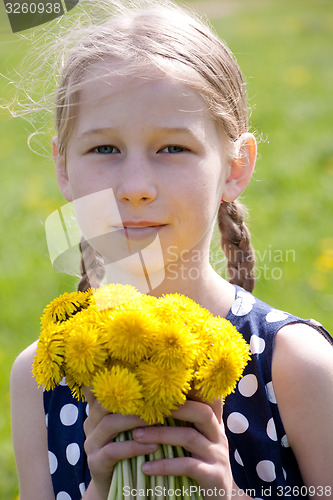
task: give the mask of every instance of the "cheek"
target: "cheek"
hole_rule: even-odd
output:
[[[121,219],[112,187],[107,189],[102,190],[77,197],[73,202],[77,220],[84,237],[88,240],[101,236],[111,230],[113,226],[117,226],[121,225]]]

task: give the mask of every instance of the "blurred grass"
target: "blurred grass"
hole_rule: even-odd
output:
[[[193,4],[209,15],[215,27],[234,52],[247,79],[249,100],[252,110],[251,126],[258,136],[264,138],[259,145],[259,155],[255,176],[242,199],[250,210],[250,225],[257,254],[257,284],[254,294],[275,306],[305,317],[315,317],[333,332],[333,222],[333,140],[332,57],[333,5],[331,0],[257,0],[199,1],[193,0]],[[40,314],[45,304],[55,296],[76,286],[73,278],[56,273],[49,262],[43,226],[46,217],[64,202],[57,188],[51,159],[34,154],[27,146],[27,137],[31,131],[22,118],[11,119],[3,110],[0,114],[1,215],[0,302],[0,458],[0,498],[11,500],[17,497],[17,482],[10,433],[9,372],[16,355],[38,337]],[[0,3],[0,73],[7,75],[18,66],[23,54],[31,49],[27,42],[12,34]],[[13,86],[4,86],[4,80],[1,86],[1,96],[5,102],[13,94]],[[215,243],[212,252],[218,268],[221,258]],[[46,146],[52,137],[46,135],[43,141]]]

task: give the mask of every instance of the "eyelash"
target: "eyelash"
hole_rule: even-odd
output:
[[[109,145],[103,145],[99,146],[93,149],[92,152],[95,152],[101,154],[116,154],[114,153],[108,153],[104,151],[105,152],[98,151],[99,149],[106,148],[110,148],[115,150],[119,150],[117,151],[120,152],[119,149],[113,146]]]
[[[163,148],[162,148],[157,152],[160,153],[167,149],[175,148],[176,149],[180,150],[182,151],[172,152],[168,151],[169,154],[177,154],[189,151],[189,149],[182,146],[174,145],[170,145]],[[91,151],[100,154],[115,154],[115,152],[109,152],[109,153],[105,151],[104,152],[100,151],[98,151],[104,148],[109,148],[115,150],[116,150],[119,154],[120,150],[114,146],[108,145],[102,145],[92,149]]]

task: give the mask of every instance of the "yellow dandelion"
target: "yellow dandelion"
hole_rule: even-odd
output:
[[[153,311],[157,304],[159,299],[153,296],[142,294],[140,298],[134,301],[136,302],[132,305],[136,308],[143,309],[147,311]]]
[[[241,377],[244,369],[250,358],[250,350],[248,345],[239,333],[238,337],[225,338],[224,340],[211,347],[209,351],[209,357],[203,365],[199,367],[195,375],[194,384],[194,388],[199,391],[204,401],[210,402],[220,397],[224,398],[229,394],[234,391],[236,384]]]
[[[76,380],[77,379],[74,379],[73,375],[68,372],[67,372],[65,377],[65,381],[68,387],[70,388],[72,395],[75,399],[85,401],[85,398],[82,389],[83,386],[78,384]]]
[[[64,345],[63,330],[61,325],[54,325],[43,329],[38,342],[36,354],[33,363],[32,372],[39,386],[42,385],[47,390],[53,389],[62,379],[64,375],[63,367],[64,357]]]
[[[152,317],[143,310],[118,310],[110,314],[108,323],[106,326],[106,335],[108,338],[108,347],[110,356],[131,363],[138,362],[145,357],[149,356],[153,344],[158,333],[160,324]]]
[[[205,363],[209,356],[210,349],[214,346],[219,344],[225,339],[230,338],[234,338],[236,339],[241,338],[244,343],[243,338],[232,323],[224,318],[218,317],[210,316],[202,323],[201,327],[196,334],[200,340],[200,346],[196,358],[196,367],[198,367],[202,364]]]
[[[207,317],[211,316],[211,313],[189,298],[187,296],[176,293],[172,294],[166,294],[156,302],[156,314],[162,319],[167,322],[173,322],[175,319],[182,320],[184,324],[188,326],[193,333],[198,330]]]
[[[136,288],[130,285],[110,284],[105,286],[92,290],[92,294],[90,298],[90,303],[96,306],[100,310],[106,309],[113,308],[120,305],[139,298],[141,294]]]
[[[65,293],[59,297],[55,298],[51,303],[47,305],[45,309],[41,318],[41,323],[42,329],[47,327],[51,324],[54,324],[65,321],[71,317],[84,308],[88,307],[89,302],[90,292],[77,292]]]
[[[77,385],[90,385],[92,378],[96,371],[101,370],[104,366],[107,356],[107,351],[99,333],[98,324],[86,322],[80,317],[76,322],[74,318],[70,323],[71,330],[66,340],[65,347],[65,355],[66,371],[75,381]]]
[[[193,371],[187,368],[182,364],[175,365],[171,368],[164,368],[150,360],[141,362],[135,372],[143,388],[143,393],[145,398],[145,402],[149,405],[155,405],[163,407],[166,405],[169,407],[175,405],[183,404],[190,389]]]
[[[151,356],[152,361],[164,367],[169,368],[182,362],[187,366],[192,366],[195,358],[199,342],[197,337],[192,334],[183,324],[181,320],[175,320],[175,321],[163,323],[162,322],[160,332],[156,337]]]
[[[164,425],[165,418],[171,415],[173,410],[174,412],[179,406],[171,402],[169,404],[161,402],[158,404],[159,405],[145,402],[139,407],[138,414],[142,420],[149,424],[159,423]]]
[[[142,294],[139,298],[134,299],[115,307],[113,311],[119,310],[124,311],[145,311],[146,313],[151,315],[151,317],[155,316],[155,307],[158,300],[156,297],[146,295]]]
[[[142,394],[142,388],[134,373],[125,368],[118,366],[113,366],[110,370],[106,369],[98,373],[94,378],[92,384],[92,391],[104,408],[113,413],[120,413],[124,415],[129,414],[137,414],[139,408],[141,404]]]
[[[67,323],[66,328],[70,331],[78,325],[81,324],[91,325],[91,327],[97,326],[100,330],[102,328],[105,314],[108,310],[102,311],[98,310],[96,306],[90,305],[89,307],[81,311],[73,317],[68,320]]]

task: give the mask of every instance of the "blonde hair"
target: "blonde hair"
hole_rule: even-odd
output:
[[[102,24],[89,29],[78,43],[69,51],[63,65],[56,103],[56,125],[59,143],[59,154],[65,156],[68,143],[75,125],[75,117],[77,113],[78,92],[86,80],[90,66],[110,58],[114,63],[109,71],[123,74],[138,74],[145,78],[154,78],[152,67],[184,83],[199,93],[206,103],[212,117],[224,136],[229,159],[234,157],[236,143],[240,136],[248,130],[248,112],[245,85],[240,69],[230,50],[206,23],[193,13],[168,1],[141,0],[130,2],[130,6],[117,2],[117,13]],[[221,203],[218,214],[218,221],[222,236],[222,247],[228,259],[228,269],[231,282],[238,284],[251,291],[254,286],[254,278],[253,274],[254,258],[249,232],[244,222],[244,212],[239,202]],[[84,253],[89,254],[89,260],[93,267],[92,250],[84,243]],[[79,288],[87,287],[86,265]]]

